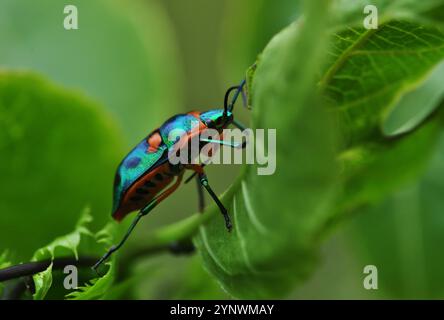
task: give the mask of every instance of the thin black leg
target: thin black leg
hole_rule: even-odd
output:
[[[239,143],[237,142],[231,143],[233,142],[221,140],[207,139],[200,139],[201,142],[204,142],[216,144],[224,146],[228,146],[232,148],[245,148],[246,142]]]
[[[225,220],[225,224],[228,231],[230,232],[232,228],[232,224],[227,210],[221,202],[210,186],[208,182],[208,180],[205,174],[204,173],[200,173],[199,175],[199,179],[201,184],[205,188],[216,203],[220,210]]]
[[[185,181],[184,183],[186,184],[190,182],[193,178],[197,176],[197,172],[193,172]],[[203,168],[206,164],[204,163],[200,166]],[[199,182],[200,185],[200,179],[198,177],[197,181]]]
[[[205,202],[203,190],[203,187],[198,176],[196,176],[197,189],[198,197],[198,209],[200,213],[203,213],[204,211],[205,206]]]
[[[123,238],[118,245],[114,245],[101,257],[99,261],[96,262],[92,268],[93,270],[97,272],[98,267],[104,262],[116,251],[124,244],[135,227],[143,215],[139,212],[136,217],[133,221],[124,237]]]
[[[235,119],[233,119],[232,124],[239,129],[243,131],[246,130],[247,127],[243,124]]]
[[[131,224],[123,238],[118,245],[113,245],[92,267],[93,270],[97,272],[98,267],[104,262],[116,251],[125,243],[141,218],[150,212],[157,204],[156,200],[154,200],[151,202],[140,211],[134,219]]]
[[[233,148],[239,148],[243,149],[245,148],[247,144],[246,141],[241,142],[243,143],[239,143],[231,144],[231,143],[219,140],[204,139],[200,140],[203,141],[211,143],[216,143],[221,145],[225,145],[229,146]],[[184,183],[187,184],[196,176],[197,176],[197,172],[193,172],[185,181]],[[200,179],[196,180],[198,181],[200,185]],[[206,164],[202,164],[202,167],[206,166],[204,165]]]

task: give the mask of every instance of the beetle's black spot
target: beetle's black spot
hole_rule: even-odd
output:
[[[141,160],[142,159],[138,157],[135,157],[128,159],[125,164],[126,168],[133,168],[137,166],[139,164]]]
[[[136,193],[144,195],[148,194],[150,193],[146,190],[142,188],[138,188],[137,190],[136,188]]]
[[[145,187],[152,188],[156,186],[153,182],[149,181],[145,181],[144,184]]]
[[[175,175],[173,173],[165,172],[164,174],[169,177],[174,177]]]
[[[158,181],[162,181],[163,179],[163,178],[162,174],[159,174],[159,173],[155,175],[155,179]]]
[[[132,196],[130,199],[130,200],[135,202],[139,201],[143,199],[143,197],[139,196]]]

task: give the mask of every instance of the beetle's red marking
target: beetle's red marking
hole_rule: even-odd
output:
[[[153,134],[148,137],[147,141],[149,145],[148,152],[155,152],[159,149],[158,148],[162,142],[162,139],[159,133],[160,132],[154,132]]]
[[[200,121],[200,116],[201,112],[199,111],[191,111],[187,113],[190,115],[192,115]]]

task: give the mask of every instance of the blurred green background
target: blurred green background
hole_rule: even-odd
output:
[[[110,219],[112,181],[115,169],[121,159],[136,143],[170,116],[195,109],[203,110],[221,106],[225,90],[242,79],[245,72],[273,35],[298,17],[300,6],[298,1],[281,0],[278,5],[272,0],[194,0],[134,1],[100,0],[71,0],[79,9],[79,30],[63,30],[63,1],[0,0],[0,75],[9,70],[30,71],[46,78],[49,84],[37,77],[33,80],[14,79],[10,81],[27,82],[28,90],[20,94],[24,98],[17,102],[15,116],[2,116],[2,108],[7,108],[8,96],[0,96],[0,171],[3,175],[0,181],[0,252],[7,248],[14,262],[27,261],[35,250],[71,230],[81,210],[90,205],[97,229]],[[321,266],[307,282],[298,288],[289,298],[317,299],[395,298],[428,297],[428,290],[422,285],[444,280],[439,270],[432,270],[438,249],[429,247],[430,243],[443,240],[439,233],[432,239],[424,239],[422,233],[428,224],[443,225],[443,220],[436,221],[433,212],[441,209],[426,199],[417,201],[410,207],[409,216],[424,221],[412,226],[419,239],[410,241],[403,232],[406,219],[391,208],[402,198],[418,192],[432,182],[434,174],[430,173],[421,185],[400,192],[377,209],[377,214],[362,212],[337,231],[322,247]],[[135,298],[229,298],[202,268],[198,256],[187,258],[160,256],[153,259],[141,260],[132,271],[137,277],[125,296]],[[142,245],[148,231],[190,215],[197,210],[196,186],[192,183],[183,186],[138,226],[129,243]],[[208,168],[208,175],[216,191],[221,194],[239,174],[239,166],[221,165]],[[375,264],[381,269],[380,290],[368,291],[362,285],[364,265]],[[38,94],[45,90],[55,90],[53,86],[66,90],[49,102]],[[67,130],[73,142],[57,148],[57,134]],[[243,122],[249,123],[249,111],[237,108],[237,115]],[[64,110],[76,105],[78,116],[64,117]],[[44,109],[49,103],[57,106],[55,115]],[[381,241],[376,250],[368,250],[371,241]],[[362,232],[363,226],[379,225],[383,225]],[[21,108],[19,104],[35,106],[35,110]],[[410,266],[402,272],[398,267],[404,263]],[[434,279],[419,279],[433,274]],[[424,203],[428,208],[415,208]],[[439,285],[434,290],[443,294]],[[80,181],[75,179],[80,175],[85,178]]]

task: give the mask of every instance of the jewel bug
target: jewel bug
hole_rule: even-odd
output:
[[[226,145],[236,148],[245,148],[245,143],[232,143],[221,140],[199,139],[200,135],[207,129],[215,129],[220,133],[231,124],[242,130],[244,126],[234,119],[232,111],[240,94],[245,102],[246,98],[243,90],[247,81],[243,80],[238,86],[230,87],[224,95],[224,109],[214,109],[203,112],[194,111],[177,115],[169,119],[143,139],[122,161],[118,167],[115,177],[112,216],[115,220],[120,221],[131,212],[140,210],[119,244],[111,247],[106,253],[92,268],[96,270],[109,256],[123,245],[141,218],[149,213],[162,201],[174,192],[181,183],[185,170],[192,170],[193,174],[184,183],[188,183],[195,176],[198,182],[198,191],[200,211],[202,211],[204,205],[203,198],[203,189],[205,189],[218,206],[224,218],[226,227],[231,232],[232,225],[227,210],[210,186],[203,168],[206,164],[193,164],[187,165],[170,163],[168,155],[174,146],[168,139],[169,133],[177,129],[184,131],[186,141],[193,138],[189,124],[191,120],[198,122],[199,147],[209,143],[217,145]],[[230,93],[235,92],[229,104]]]

